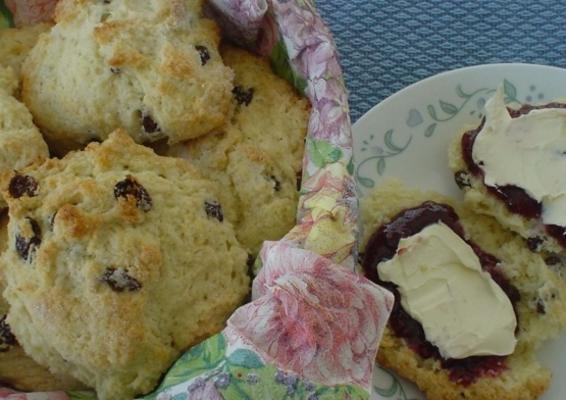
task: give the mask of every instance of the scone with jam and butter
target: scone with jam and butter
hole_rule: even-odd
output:
[[[503,94],[500,89],[486,104],[484,117],[478,126],[465,131],[455,140],[450,148],[450,166],[455,175],[456,182],[465,194],[465,200],[476,212],[492,216],[503,226],[521,235],[531,250],[559,254],[566,253],[566,155],[566,103],[554,102],[538,105],[523,105],[518,108],[506,108]],[[564,264],[562,257],[546,254],[550,264]]]
[[[49,157],[49,152],[46,144],[41,134],[34,124],[32,116],[25,106],[14,97],[18,84],[17,78],[11,67],[0,67],[0,186],[5,187],[8,179],[14,170],[19,170],[33,163],[41,162]],[[6,206],[4,199],[0,195],[0,209]]]
[[[389,181],[362,200],[362,215],[364,226],[363,267],[367,277],[392,291],[397,299],[378,353],[379,363],[416,383],[426,393],[428,400],[454,400],[469,399],[498,400],[537,399],[550,384],[550,372],[539,364],[534,353],[542,342],[558,334],[566,324],[566,289],[563,282],[545,263],[541,256],[530,252],[519,237],[501,228],[494,219],[473,213],[469,208],[456,205],[449,199],[434,193],[426,193],[410,190],[397,181]]]
[[[254,255],[264,240],[278,240],[294,226],[298,199],[298,181],[300,177],[309,113],[309,102],[300,96],[288,83],[274,74],[268,61],[243,50],[231,47],[221,49],[224,62],[235,71],[235,86],[232,92],[235,109],[230,121],[222,131],[180,144],[169,149],[168,154],[188,159],[200,168],[206,176],[212,178],[225,188],[221,198],[227,218],[235,225],[238,238]]]
[[[184,160],[157,156],[151,149],[137,144],[123,131],[115,131],[102,144],[92,143],[83,151],[70,153],[62,159],[50,159],[41,165],[19,171],[11,180],[26,183],[18,193],[5,192],[9,206],[8,248],[1,258],[6,280],[4,295],[10,307],[6,321],[25,350],[38,362],[56,373],[69,374],[87,385],[95,388],[100,399],[127,399],[151,391],[172,362],[188,347],[221,330],[228,316],[247,296],[249,285],[246,262],[247,255],[236,239],[232,226],[223,216],[217,187]]]
[[[27,58],[22,71],[22,97],[51,146],[61,153],[70,148],[76,148],[90,141],[104,139],[113,129],[124,128],[138,143],[155,141],[165,138],[172,143],[200,136],[224,124],[231,108],[232,71],[224,65],[217,49],[220,39],[219,29],[212,20],[202,17],[202,0],[133,0],[129,1],[63,0],[58,3],[55,15],[56,24],[49,33],[42,36]]]

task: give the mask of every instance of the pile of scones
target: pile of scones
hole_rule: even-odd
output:
[[[243,303],[249,291],[249,268],[264,240],[278,240],[294,225],[309,105],[288,83],[275,76],[266,60],[222,41],[218,25],[205,17],[200,0],[60,0],[53,23],[0,31],[0,206],[2,210],[0,225],[0,382],[15,389],[29,391],[95,389],[100,399],[127,399],[152,391],[165,371],[185,349],[220,331],[233,310]]]

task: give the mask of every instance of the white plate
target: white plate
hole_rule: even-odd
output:
[[[433,190],[457,198],[462,198],[448,167],[447,147],[452,137],[467,125],[478,123],[486,100],[499,84],[504,84],[506,97],[511,101],[522,102],[543,102],[566,97],[566,69],[545,66],[522,64],[495,64],[465,68],[440,74],[417,83],[404,89],[385,100],[365,114],[354,126],[354,153],[356,161],[356,176],[362,195],[368,192],[387,176],[396,176],[412,187]],[[562,398],[566,392],[566,379],[561,379],[566,368],[566,334],[547,344],[540,352],[541,363],[553,371],[554,377],[550,389],[541,399],[554,400]],[[375,398],[401,400],[425,399],[423,395],[412,385],[377,367],[374,382]]]

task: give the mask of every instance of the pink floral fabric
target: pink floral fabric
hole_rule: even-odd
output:
[[[218,20],[225,35],[242,45],[249,48],[255,48],[257,40],[264,17],[268,10],[268,5],[267,0],[233,0],[229,1],[221,0],[209,0],[208,5],[208,12],[214,19]]]
[[[330,386],[343,383],[356,384],[366,388],[370,387],[374,361],[385,324],[391,311],[394,300],[391,294],[368,280],[316,254],[292,247],[284,243],[271,242],[266,244],[261,253],[265,263],[254,284],[254,296],[260,296],[251,303],[237,310],[228,321],[228,326],[253,344],[264,359],[280,368],[298,372],[307,379]]]
[[[14,22],[17,27],[21,26],[30,25],[45,21],[51,21],[53,13],[58,0],[5,0],[5,3],[12,13],[14,18]]]
[[[311,114],[309,121],[309,131],[314,139],[327,139],[332,136],[332,142],[350,152],[352,146],[347,96],[342,83],[334,79],[316,79],[308,83],[306,93],[316,105]],[[315,72],[320,67],[314,64]],[[319,46],[320,50],[327,46]],[[329,55],[321,55],[326,57]]]
[[[224,399],[217,389],[212,379],[205,380],[201,378],[196,380],[189,386],[188,393],[188,398],[192,400],[224,400]]]
[[[347,98],[347,93],[343,84],[342,75],[335,44],[330,32],[311,4],[306,0],[304,7],[299,7],[293,2],[276,0],[272,2],[282,36],[285,41],[292,64],[296,71],[307,78],[307,88],[306,93],[313,105],[309,126],[309,134],[311,138],[326,139],[340,146],[351,156],[352,143],[351,128]]]
[[[5,400],[31,400],[29,394],[17,392],[6,388],[0,388],[0,399]],[[39,393],[34,395],[33,400],[71,400],[65,393],[61,392],[51,392],[49,393]]]
[[[343,80],[335,44],[331,34],[309,0],[295,1],[271,0],[272,16],[285,43],[292,67],[296,73],[306,79],[305,93],[312,103],[312,110],[309,121],[309,143],[324,142],[340,153],[340,158],[327,160],[328,164],[321,168],[320,162],[312,152],[318,150],[308,147],[303,164],[303,184],[299,208],[299,223],[286,238],[305,245],[314,237],[320,236],[320,231],[333,228],[330,221],[339,221],[334,224],[350,228],[350,240],[346,240],[343,234],[335,229],[328,236],[342,235],[335,249],[323,248],[323,255],[330,258],[335,262],[353,267],[355,263],[358,207],[355,183],[351,175],[347,170],[352,158],[353,145],[347,93]],[[335,203],[333,207],[328,207],[328,199],[334,199]],[[331,163],[342,165],[337,167]]]

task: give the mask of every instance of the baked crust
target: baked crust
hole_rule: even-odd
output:
[[[233,72],[223,64],[218,49],[220,38],[218,26],[201,16],[201,0],[152,0],[150,7],[145,0],[122,2],[104,2],[96,0],[63,0],[58,3],[55,19],[57,23],[50,32],[42,36],[27,58],[23,68],[22,96],[50,145],[61,153],[85,144],[94,139],[105,139],[114,129],[123,128],[138,142],[153,142],[165,138],[172,143],[200,136],[223,125],[230,113]]]
[[[245,251],[237,241],[232,226],[221,214],[221,205],[216,202],[219,189],[184,160],[156,156],[151,149],[137,144],[124,132],[116,131],[103,144],[93,143],[83,151],[70,153],[64,159],[50,159],[40,165],[21,170],[18,176],[25,176],[36,184],[36,189],[16,198],[7,192],[10,218],[7,249],[0,260],[6,279],[5,297],[10,307],[7,320],[22,347],[38,362],[58,374],[68,374],[96,389],[100,399],[126,399],[152,390],[162,374],[184,350],[222,329],[228,316],[243,301],[249,290]],[[211,213],[209,204],[218,205]]]
[[[7,67],[11,67],[18,77],[23,63],[28,54],[36,43],[40,35],[50,29],[51,24],[45,23],[39,23],[39,24],[27,26],[19,28],[12,28],[0,29],[0,65]]]
[[[17,78],[11,67],[0,67],[0,187],[6,187],[8,177],[16,170],[21,169],[31,164],[41,162],[49,157],[49,152],[46,144],[41,134],[34,124],[31,115],[25,106],[14,97],[18,84]],[[7,205],[0,195],[0,209]]]
[[[301,170],[310,107],[307,100],[299,95],[288,83],[273,73],[268,61],[243,50],[232,47],[223,47],[222,53],[225,63],[235,71],[235,87],[233,95],[234,112],[227,126],[220,132],[180,144],[170,149],[168,154],[189,159],[199,167],[205,175],[211,177],[223,186],[222,203],[226,205],[226,215],[235,226],[238,239],[252,253],[257,253],[263,241],[280,239],[294,226],[298,199],[297,180]]]

